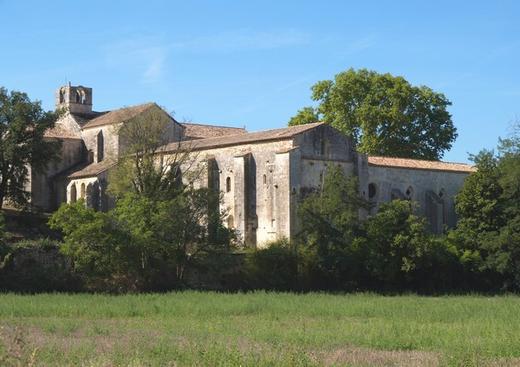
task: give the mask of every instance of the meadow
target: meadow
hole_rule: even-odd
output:
[[[413,295],[385,296],[370,294],[335,295],[315,293],[309,294],[267,293],[227,294],[189,291],[176,293],[127,295],[118,296],[83,294],[0,295],[0,366],[193,366],[484,366],[520,366],[520,298],[516,296],[459,296],[425,297]]]

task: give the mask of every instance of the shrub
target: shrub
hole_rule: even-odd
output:
[[[13,244],[3,245],[3,251],[4,255],[0,267],[0,272],[2,275],[0,283],[0,289],[4,291],[27,292],[74,291],[80,290],[82,285],[78,277],[74,276],[70,260],[61,254],[59,250],[60,246],[58,242],[47,239],[41,239],[37,240],[26,240]]]
[[[298,257],[295,249],[285,238],[277,241],[269,243],[266,248],[252,250],[246,254],[244,269],[244,275],[246,287],[250,289],[259,289],[285,291],[298,289]]]

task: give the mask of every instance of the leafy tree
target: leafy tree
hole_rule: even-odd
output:
[[[366,253],[365,263],[369,274],[373,281],[375,286],[379,288],[405,288],[414,285],[419,288],[423,286],[416,281],[417,273],[433,269],[432,262],[435,256],[435,243],[433,237],[427,232],[425,219],[414,214],[414,203],[406,200],[394,200],[388,203],[383,204],[378,212],[366,221],[366,235],[361,241]]]
[[[162,264],[175,268],[175,277],[177,281],[183,281],[186,269],[202,257],[229,250],[233,237],[232,233],[222,225],[223,215],[210,210],[211,202],[216,194],[207,189],[196,189],[188,187],[173,199],[159,201],[150,199],[144,196],[131,193],[119,200],[114,211],[114,216],[122,226],[127,229],[133,244],[140,250],[141,267],[145,277],[154,272],[154,268]]]
[[[92,286],[100,279],[116,278],[126,274],[129,279],[134,268],[132,261],[136,256],[131,256],[133,244],[127,233],[118,226],[109,213],[99,212],[85,206],[85,202],[81,200],[75,203],[62,205],[50,218],[49,224],[52,229],[59,230],[64,234],[64,242],[60,249],[62,253],[72,259],[75,271],[79,274],[83,274],[87,280],[87,286]]]
[[[402,77],[396,77],[389,74],[381,74],[364,69],[358,70],[350,69],[336,75],[334,80],[319,81],[312,88],[312,99],[318,103],[317,107],[305,107],[289,121],[289,126],[320,121],[327,123],[354,139],[359,151],[373,155],[380,155],[438,160],[443,156],[444,151],[448,150],[457,136],[456,131],[447,108],[451,103],[444,95],[424,86],[414,87]]]
[[[29,165],[37,172],[42,172],[50,161],[57,159],[61,144],[57,141],[48,141],[44,139],[44,132],[48,129],[52,128],[60,113],[43,111],[40,101],[32,102],[25,93],[14,91],[9,92],[4,88],[0,88],[0,208],[6,199],[11,203],[18,206],[26,206],[29,196],[25,188],[29,172]]]
[[[163,199],[176,196],[183,188],[182,181],[182,175],[188,175],[195,160],[189,148],[189,144],[185,143],[182,147],[180,142],[177,151],[166,156],[158,154],[161,147],[170,142],[173,131],[173,126],[169,117],[161,109],[152,109],[152,110],[129,121],[122,125],[118,132],[121,143],[125,148],[123,153],[118,159],[116,168],[112,172],[109,182],[109,190],[114,196],[119,197],[131,192],[154,199]],[[182,168],[184,172],[180,173]]]
[[[171,288],[184,280],[186,269],[207,255],[228,250],[234,235],[222,225],[224,213],[219,212],[220,194],[205,188],[196,189],[190,182],[200,173],[195,170],[196,157],[186,146],[178,144],[177,151],[164,156],[158,150],[171,139],[173,126],[168,116],[158,109],[125,123],[119,130],[120,137],[124,151],[110,177],[109,191],[117,198],[115,208],[108,213],[97,213],[88,209],[80,209],[76,206],[61,208],[53,217],[51,224],[65,233],[65,244],[64,251],[81,264],[97,261],[105,265],[97,267],[106,279],[114,279],[114,273],[123,281],[134,279],[134,285],[127,286],[144,289]],[[117,251],[117,259],[102,252],[92,250],[104,242]],[[103,232],[88,238],[90,231]],[[69,209],[78,211],[77,215],[68,213]]]
[[[331,167],[326,173],[322,190],[313,193],[302,201],[298,210],[301,226],[301,249],[303,265],[311,278],[315,278],[320,287],[325,286],[346,288],[355,287],[360,271],[359,250],[357,246],[357,238],[361,233],[360,210],[367,207],[367,202],[359,195],[357,178],[353,177],[347,178],[340,167]]]
[[[503,289],[520,289],[520,237],[518,227],[520,223],[520,136],[518,128],[508,139],[501,139],[497,155],[488,151],[483,151],[473,158],[476,164],[477,172],[473,173],[465,180],[465,184],[456,198],[456,209],[459,219],[456,229],[449,233],[449,240],[461,251],[461,260],[465,267],[483,282],[492,287],[497,288],[497,282],[501,282]]]
[[[61,249],[63,253],[72,259],[75,266],[75,270],[86,277],[88,286],[94,289],[122,290],[157,289],[171,289],[184,281],[186,270],[205,257],[216,253],[229,251],[233,233],[223,227],[221,218],[215,219],[208,210],[208,202],[213,194],[205,189],[195,189],[189,188],[173,199],[165,200],[153,200],[145,196],[129,193],[117,201],[114,209],[104,214],[85,207],[83,200],[73,204],[64,204],[52,216],[49,223],[52,228],[62,231],[64,235],[64,243]],[[214,232],[210,230],[212,224],[219,227]]]

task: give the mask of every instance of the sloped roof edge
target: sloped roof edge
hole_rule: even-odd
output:
[[[446,171],[465,173],[475,172],[476,168],[470,164],[451,162],[433,161],[416,159],[375,156],[368,156],[368,164],[372,166],[389,167],[398,168],[427,170]]]

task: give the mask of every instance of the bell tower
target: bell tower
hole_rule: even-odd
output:
[[[60,87],[56,92],[56,108],[67,108],[71,113],[76,114],[90,114],[92,111],[92,88],[89,88],[81,86],[71,86],[70,81],[69,84],[65,86]]]

